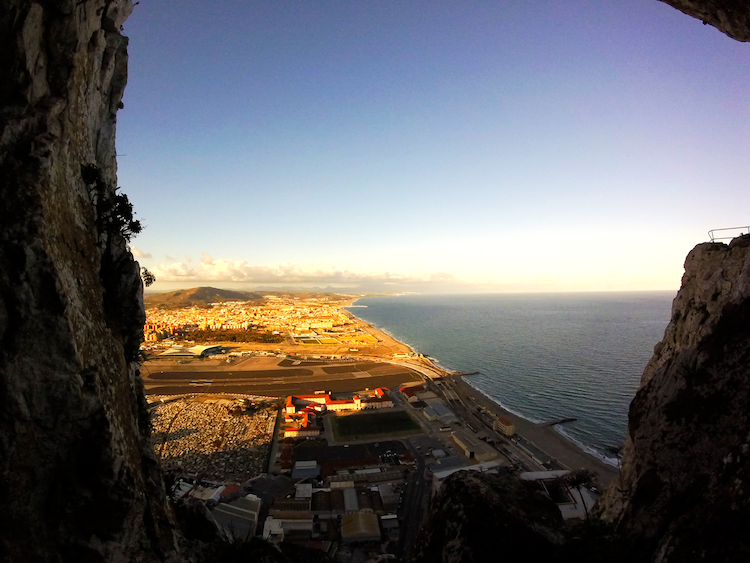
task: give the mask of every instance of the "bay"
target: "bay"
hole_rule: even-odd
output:
[[[352,313],[408,345],[415,351],[434,358],[440,366],[453,371],[481,373],[466,377],[468,383],[510,411],[536,422],[571,417],[577,421],[555,428],[583,448],[606,459],[608,448],[620,446],[626,437],[628,406],[635,394],[643,370],[668,323],[675,292],[649,292],[537,294],[433,295],[406,295],[394,297],[366,297],[357,301]]]

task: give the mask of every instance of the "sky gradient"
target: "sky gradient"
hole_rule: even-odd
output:
[[[283,286],[402,291],[550,291],[678,289],[688,250],[708,239],[708,229],[750,225],[750,100],[750,48],[656,0],[536,2],[404,2],[166,1],[142,0],[124,26],[130,41],[129,79],[118,121],[119,182],[146,228],[132,243],[134,255],[157,276],[156,290],[203,285],[240,288]]]

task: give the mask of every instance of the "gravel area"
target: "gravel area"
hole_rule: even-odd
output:
[[[152,421],[153,425],[152,440],[155,451],[165,469],[183,476],[193,476],[203,479],[240,482],[264,472],[276,416],[276,411],[262,410],[252,413],[234,407],[231,403],[212,404],[199,401],[189,400],[168,403],[155,407],[152,411]]]

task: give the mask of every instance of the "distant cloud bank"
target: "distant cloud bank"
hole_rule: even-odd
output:
[[[276,284],[280,283],[295,284],[306,283],[323,284],[354,284],[378,282],[383,283],[398,283],[421,282],[438,280],[443,281],[459,281],[455,275],[443,273],[432,274],[421,276],[408,275],[391,272],[373,272],[337,267],[329,263],[309,264],[292,264],[286,263],[271,265],[256,265],[237,259],[215,259],[207,254],[203,254],[200,264],[177,262],[169,264],[161,264],[152,270],[159,281],[170,282],[223,282],[265,284],[271,283]]]
[[[659,279],[642,279],[609,274],[602,276],[563,276],[553,273],[539,273],[525,272],[519,275],[494,278],[471,272],[452,273],[448,272],[412,273],[369,270],[336,266],[330,263],[274,264],[253,264],[241,259],[216,259],[205,252],[198,260],[186,254],[183,262],[167,256],[167,262],[149,268],[157,279],[154,289],[158,290],[183,288],[202,285],[240,289],[271,289],[343,291],[373,293],[417,292],[422,293],[468,293],[588,291],[673,290],[674,286]],[[146,259],[153,256],[131,247],[134,257]]]
[[[141,251],[137,248],[133,246],[133,247],[130,248],[131,252],[135,258],[140,259],[145,259],[152,258],[152,255],[149,253],[145,253]]]

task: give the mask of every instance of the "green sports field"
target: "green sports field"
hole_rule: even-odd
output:
[[[361,413],[345,416],[338,416],[331,421],[335,441],[357,440],[371,438],[401,436],[422,433],[421,426],[404,411],[386,411],[382,412]]]

